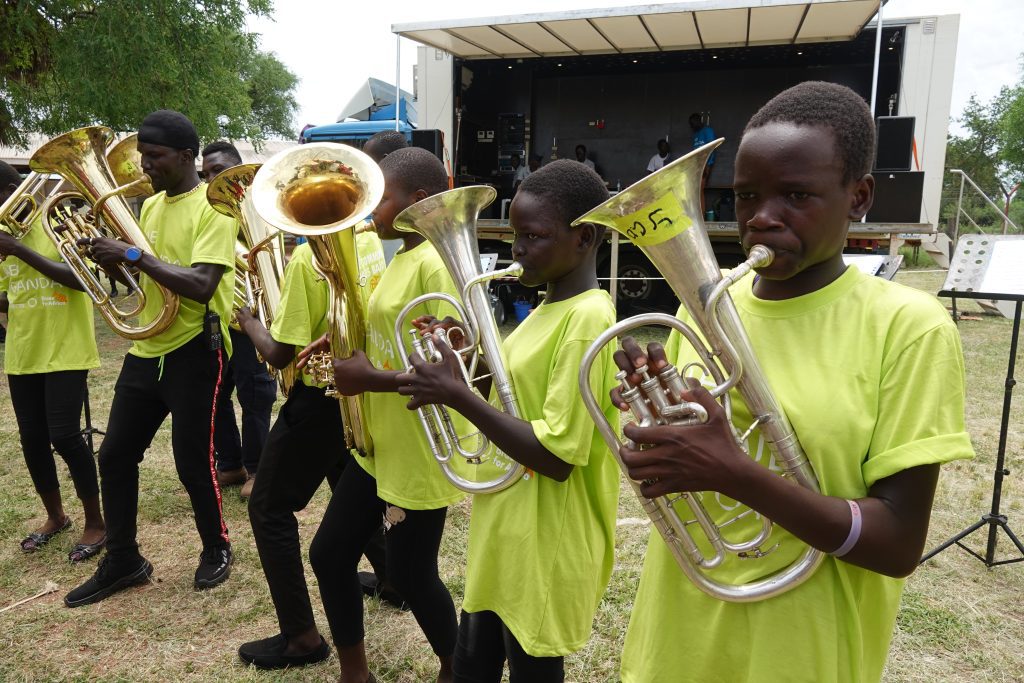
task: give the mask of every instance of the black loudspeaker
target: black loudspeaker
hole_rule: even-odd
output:
[[[875,179],[875,192],[873,205],[867,215],[867,222],[886,223],[916,223],[920,222],[924,172],[902,171],[875,171],[873,175]]]
[[[421,130],[417,129],[412,131],[412,146],[426,149],[434,154],[444,163],[444,151],[442,141],[442,134],[440,130],[434,129],[427,129]]]
[[[912,164],[915,117],[878,117],[876,125],[876,154],[874,170],[879,171],[910,171]]]

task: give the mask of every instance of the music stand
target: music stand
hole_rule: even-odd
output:
[[[954,544],[980,560],[989,568],[1000,565],[1024,561],[1024,545],[1009,526],[1007,516],[1000,511],[1003,478],[1010,474],[1005,465],[1005,455],[1013,388],[1016,383],[1014,376],[1024,294],[1024,241],[1023,236],[963,234],[958,241],[945,283],[938,296],[942,297],[1014,301],[1015,307],[1008,365],[990,511],[977,522],[946,541],[922,557],[923,563]],[[995,560],[997,532],[1000,528],[1015,545],[1020,556],[1001,560]],[[987,527],[989,533],[984,556],[966,546],[962,541],[974,532]]]

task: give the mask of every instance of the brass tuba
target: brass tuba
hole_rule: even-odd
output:
[[[377,205],[384,191],[384,176],[372,159],[357,149],[336,143],[309,143],[280,152],[264,163],[256,174],[250,191],[256,213],[272,227],[308,239],[317,267],[330,285],[329,329],[332,357],[342,359],[365,347],[366,315],[359,294],[360,279],[355,235],[356,228]],[[339,396],[347,446],[366,456],[372,455],[372,440],[364,418],[361,396]],[[319,382],[333,382],[333,370],[328,357],[309,361],[310,371]]]
[[[483,274],[476,233],[476,223],[479,212],[494,200],[496,193],[489,185],[459,188],[428,197],[407,208],[393,220],[395,230],[417,233],[425,237],[438,252],[462,297],[462,302],[444,293],[430,293],[417,297],[407,304],[397,317],[394,334],[397,346],[406,357],[410,356],[405,341],[405,320],[414,308],[432,299],[443,300],[458,312],[466,339],[466,345],[456,352],[461,361],[463,378],[472,389],[475,381],[489,377],[504,411],[515,417],[520,417],[516,395],[501,350],[501,339],[492,311],[487,283],[495,278],[520,276],[522,268],[517,262],[503,270]],[[523,476],[525,468],[517,462],[494,480],[478,482],[461,477],[449,464],[456,454],[470,464],[481,465],[491,444],[482,433],[458,435],[445,406],[429,405],[418,409],[418,414],[434,455],[449,482],[461,490],[471,493],[492,493],[508,488]],[[437,361],[438,355],[429,336],[410,330],[412,351],[429,361]],[[473,379],[481,357],[490,369],[490,375]],[[466,445],[474,437],[477,441],[475,446]]]
[[[617,460],[620,444],[614,429],[608,423],[590,389],[589,378],[593,362],[604,345],[636,327],[661,324],[677,330],[692,345],[702,362],[693,364],[711,376],[716,384],[709,392],[721,402],[732,425],[729,389],[736,388],[755,419],[744,435],[732,428],[741,448],[754,428],[758,428],[783,471],[782,475],[811,490],[819,491],[817,478],[782,407],[770,389],[727,290],[753,269],[770,264],[775,254],[760,244],[752,249],[747,260],[724,278],[716,261],[700,212],[700,180],[707,158],[720,143],[721,138],[694,151],[640,181],[579,218],[573,224],[591,222],[616,229],[639,247],[666,279],[699,329],[699,333],[672,315],[642,314],[623,321],[601,334],[583,356],[578,383],[588,410]],[[644,498],[636,481],[629,480],[643,506],[686,576],[708,595],[729,602],[749,602],[768,598],[792,589],[810,577],[823,560],[823,553],[809,546],[792,564],[764,579],[737,585],[716,581],[705,572],[721,564],[727,552],[751,560],[773,551],[768,545],[773,524],[763,516],[761,530],[754,538],[727,540],[722,528],[753,512],[748,507],[729,520],[716,524],[705,510],[699,494],[682,492],[676,497]],[[644,380],[639,387],[630,387],[621,371],[617,376],[623,383],[623,396],[640,425],[667,424],[687,425],[706,421],[708,415],[699,404],[685,402],[680,395],[685,387],[676,369],[670,365],[653,378],[641,367]],[[690,524],[681,519],[672,505],[679,500],[685,501],[714,552],[706,557],[691,534]]]
[[[280,304],[281,288],[284,272],[284,246],[282,233],[262,219],[254,210],[252,196],[248,191],[261,164],[240,164],[222,171],[207,186],[207,199],[214,209],[235,219],[240,227],[237,243],[235,305],[252,309],[266,328],[270,329]],[[277,379],[282,392],[287,395],[295,381],[295,368],[292,362],[284,369],[267,368]]]
[[[135,196],[149,180],[137,165],[138,176],[128,181],[116,178],[104,154],[113,136],[112,130],[104,126],[92,126],[74,130],[54,138],[37,150],[30,161],[31,170],[41,174],[57,173],[77,189],[72,192],[61,192],[50,196],[40,209],[44,229],[109,326],[119,335],[128,339],[150,338],[164,331],[176,319],[179,303],[178,295],[158,284],[163,306],[149,323],[141,324],[134,320],[146,307],[146,299],[135,277],[126,265],[121,264],[118,269],[131,291],[137,295],[135,303],[123,309],[115,304],[91,269],[82,250],[76,243],[79,238],[106,236],[105,229],[116,238],[150,252],[154,251],[125,200],[125,196]],[[85,214],[59,215],[56,206],[64,200],[82,200],[92,208]]]

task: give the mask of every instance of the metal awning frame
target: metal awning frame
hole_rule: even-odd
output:
[[[619,7],[400,24],[392,25],[393,33],[466,59],[561,57],[601,54],[671,51],[771,44],[791,44],[848,40],[856,36],[875,15],[883,0],[707,0],[709,1]],[[762,29],[768,16],[784,24],[771,36]],[[822,13],[847,13],[846,23],[840,26]]]

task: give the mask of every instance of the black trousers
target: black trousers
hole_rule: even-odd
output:
[[[251,475],[256,473],[270,428],[271,414],[277,391],[277,382],[267,371],[266,364],[259,361],[255,347],[247,335],[231,328],[232,353],[217,403],[215,425],[215,446],[218,471],[236,470],[244,466]],[[242,413],[242,427],[239,431],[231,398],[232,392],[236,394]]]
[[[333,487],[346,467],[355,467],[344,444],[343,425],[337,399],[324,396],[324,390],[297,383],[292,389],[271,431],[261,459],[261,476],[257,476],[248,507],[254,538],[283,635],[290,637],[316,627],[304,574],[298,524],[294,513],[304,509],[325,478]],[[379,528],[364,551],[378,576],[385,577],[385,554],[383,534]]]
[[[497,614],[491,611],[471,612],[462,611],[454,662],[455,683],[497,683],[501,681],[505,660],[509,663],[510,683],[562,683],[564,679],[564,657],[535,657],[527,654]]]
[[[141,358],[127,354],[115,387],[106,435],[99,452],[99,467],[108,538],[108,553],[115,563],[136,561],[139,553],[136,539],[139,484],[139,465],[157,430],[170,413],[172,420],[172,447],[177,473],[189,496],[204,549],[229,545],[228,531],[223,517],[213,458],[213,409],[226,361],[223,350],[213,352],[207,349],[201,335],[161,358]]]
[[[79,499],[87,499],[96,496],[99,492],[96,464],[86,441],[81,432],[81,420],[88,370],[73,370],[44,373],[8,376],[11,398],[18,426],[25,461],[36,491],[41,494],[59,491],[60,487],[52,448],[66,462]]]
[[[363,597],[356,569],[361,551],[380,523],[387,504],[376,496],[376,480],[357,464],[344,469],[310,549],[310,561],[318,580],[322,600],[336,647],[348,647],[364,640]],[[404,520],[392,526],[385,534],[388,580],[406,601],[436,654],[442,658],[454,654],[457,633],[457,623],[452,597],[438,575],[437,559],[447,508],[430,510],[404,510]]]

